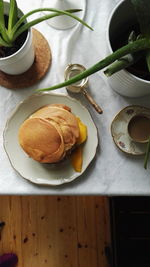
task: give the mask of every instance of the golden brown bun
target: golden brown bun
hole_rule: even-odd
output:
[[[50,104],[46,106],[52,106],[59,107],[65,109],[70,112],[71,112],[71,108],[63,104]]]
[[[45,106],[38,110],[29,117],[21,126],[19,130],[19,142],[22,147],[27,154],[34,159],[40,162],[45,163],[54,163],[59,161],[63,159],[68,151],[72,149],[76,142],[79,136],[79,127],[77,119],[74,114],[71,113],[71,109],[65,105],[61,104],[53,104]]]
[[[79,136],[79,128],[77,120],[74,114],[73,114],[69,111],[67,111],[71,108],[66,109],[66,105],[65,108],[65,109],[61,107],[58,107],[58,103],[57,106],[52,105],[48,105],[40,109],[31,115],[32,119],[34,117],[38,117],[46,119],[50,121],[52,121],[58,124],[62,132],[63,137],[66,151],[70,149],[76,142],[76,141]]]
[[[63,155],[64,151],[64,144],[62,136],[58,130],[54,125],[47,121],[43,119],[39,118],[30,118],[25,121],[22,125],[19,130],[19,142],[22,147],[27,154],[34,159],[40,162],[47,163],[53,163],[59,161]]]

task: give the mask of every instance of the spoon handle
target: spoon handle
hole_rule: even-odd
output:
[[[99,114],[102,114],[103,112],[103,111],[100,107],[95,101],[92,97],[86,90],[87,89],[82,89],[82,91],[81,91],[83,94],[92,105]]]

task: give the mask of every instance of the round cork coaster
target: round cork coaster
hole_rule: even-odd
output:
[[[37,30],[33,28],[33,44],[35,48],[35,58],[34,62],[31,67],[27,71],[22,74],[16,75],[10,75],[0,71],[0,85],[7,88],[13,89],[24,88],[29,87],[35,84],[44,77],[48,70],[51,63],[52,56],[51,55],[51,51],[48,43],[44,36]]]

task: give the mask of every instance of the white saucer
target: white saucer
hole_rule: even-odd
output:
[[[128,154],[135,155],[141,155],[145,154],[146,150],[147,144],[143,144],[132,141],[128,134],[128,124],[132,117],[136,115],[141,114],[150,115],[150,110],[149,108],[135,105],[132,106],[128,106],[121,110],[115,117],[112,122],[111,127],[111,132],[113,139],[113,140],[118,148],[122,151]]]
[[[30,181],[37,184],[52,185],[59,185],[65,183],[71,182],[82,174],[87,168],[95,156],[98,143],[97,129],[88,110],[78,101],[75,99],[63,94],[49,93],[46,92],[32,95],[19,104],[12,113],[6,124],[4,131],[3,137],[4,147],[12,166],[21,176]],[[83,162],[82,171],[79,173],[74,170],[69,159],[63,162],[58,164],[42,164],[28,157],[26,153],[22,149],[19,144],[18,139],[18,131],[20,126],[26,118],[28,118],[34,111],[47,104],[51,104],[52,103],[60,103],[68,105],[76,116],[80,117],[81,121],[87,126],[88,133],[88,137],[83,147]]]

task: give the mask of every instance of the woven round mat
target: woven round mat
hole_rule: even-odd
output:
[[[13,89],[24,88],[29,87],[35,84],[44,77],[48,70],[51,63],[52,56],[51,55],[51,51],[48,43],[44,36],[37,30],[33,28],[33,44],[35,48],[35,60],[31,67],[27,71],[22,74],[16,75],[10,75],[0,71],[0,85],[7,88]]]

